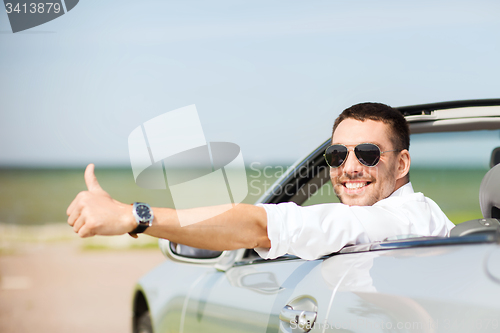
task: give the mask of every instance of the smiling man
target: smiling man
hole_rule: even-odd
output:
[[[248,205],[240,204],[215,217],[183,227],[178,221],[176,210],[168,208],[152,208],[143,204],[127,205],[114,200],[98,184],[92,164],[87,167],[85,177],[88,190],[78,194],[67,210],[68,222],[80,236],[133,234],[143,232],[150,235],[194,247],[215,250],[230,250],[242,248],[253,248],[264,258],[274,258],[288,253],[307,259],[314,259],[339,250],[346,245],[372,242],[399,235],[447,236],[453,225],[437,205],[421,193],[414,193],[408,174],[410,168],[409,141],[409,130],[406,121],[399,111],[381,103],[361,103],[344,110],[336,120],[333,129],[332,144],[325,152],[325,158],[330,167],[331,180],[336,194],[342,202],[304,207],[292,203]],[[192,216],[195,221],[199,213],[212,208],[204,207],[184,211],[182,216]]]
[[[351,107],[346,110],[336,119],[333,129],[332,144],[325,153],[330,169],[331,180],[337,195],[342,203],[352,206],[370,206],[387,197],[409,181],[408,173],[410,168],[409,141],[409,127],[403,116],[397,111],[385,105],[377,103],[363,103]],[[352,158],[347,158],[348,152],[353,154]]]

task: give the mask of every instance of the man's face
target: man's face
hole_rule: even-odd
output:
[[[336,194],[341,202],[350,206],[358,206],[371,205],[389,196],[395,190],[398,173],[398,152],[389,152],[382,154],[379,163],[373,167],[363,166],[356,157],[353,150],[355,146],[361,143],[371,143],[375,144],[383,151],[394,150],[395,148],[389,139],[390,131],[390,126],[380,121],[369,120],[363,121],[347,118],[340,123],[333,134],[332,140],[332,144],[343,144],[348,148],[349,152],[347,159],[339,168],[330,168],[330,177]]]

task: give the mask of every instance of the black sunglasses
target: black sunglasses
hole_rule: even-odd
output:
[[[373,167],[379,163],[381,155],[387,152],[395,152],[401,150],[393,150],[385,151],[381,152],[380,148],[376,145],[371,143],[362,143],[355,146],[354,151],[355,155],[360,163],[366,166]],[[344,145],[340,144],[336,144],[328,147],[325,151],[324,156],[327,163],[331,168],[337,168],[341,166],[346,160],[349,153],[349,149]]]

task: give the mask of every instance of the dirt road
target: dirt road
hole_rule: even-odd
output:
[[[142,275],[165,260],[160,251],[156,249],[117,249],[85,250],[80,239],[71,235],[63,240],[47,241],[12,242],[6,247],[7,240],[3,239],[3,252],[0,256],[0,332],[5,333],[115,333],[131,332],[131,303],[133,286]]]

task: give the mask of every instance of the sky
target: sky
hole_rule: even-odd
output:
[[[373,101],[399,106],[455,100],[500,97],[500,7],[499,1],[304,1],[286,0],[170,1],[82,0],[70,12],[50,22],[22,32],[12,33],[6,12],[0,10],[0,166],[47,167],[81,167],[92,162],[99,166],[130,166],[127,137],[139,125],[166,112],[190,105],[196,105],[206,140],[234,142],[240,146],[245,163],[291,164],[329,138],[334,119],[344,109],[359,102]]]

